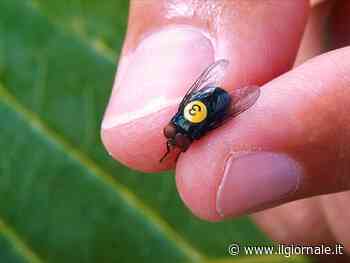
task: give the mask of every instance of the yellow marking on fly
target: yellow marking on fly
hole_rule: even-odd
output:
[[[183,114],[186,120],[187,120],[192,123],[199,123],[203,121],[207,118],[207,108],[204,103],[198,100],[197,100],[189,103],[185,106]]]

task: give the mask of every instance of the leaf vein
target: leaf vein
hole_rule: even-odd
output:
[[[38,256],[31,247],[28,246],[9,225],[5,223],[3,219],[0,219],[0,232],[1,232],[9,238],[12,242],[16,244],[16,249],[24,258],[28,259],[29,262],[34,263],[43,263],[44,261],[38,257]]]

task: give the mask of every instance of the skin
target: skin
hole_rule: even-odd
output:
[[[148,172],[154,172],[176,168],[176,180],[179,193],[184,202],[194,214],[205,220],[218,221],[249,213],[261,228],[274,240],[285,243],[311,244],[326,243],[342,243],[350,253],[350,234],[348,230],[350,191],[350,76],[350,31],[350,5],[349,1],[313,1],[301,0],[231,1],[225,0],[209,1],[133,0],[131,5],[128,31],[114,87],[102,127],[102,139],[107,149],[114,158],[132,168]],[[249,84],[262,84],[262,94],[258,101],[250,110],[196,142],[175,162],[176,152],[164,164],[158,162],[165,149],[162,131],[176,110],[179,101],[201,70],[215,60],[213,55],[225,57],[231,61],[224,83],[225,89],[232,90],[236,85]],[[254,207],[247,207],[242,199],[241,209],[222,217],[216,206],[218,188],[223,177],[223,168],[228,155],[246,151],[253,152],[266,151],[283,154],[294,160],[303,173],[297,188],[288,195]],[[166,63],[158,67],[156,63],[162,59],[154,56],[155,64],[143,62],[141,69],[151,65],[153,71],[138,71],[137,87],[141,87],[146,105],[138,105],[140,110],[134,114],[124,114],[133,110],[133,93],[137,93],[131,71],[137,67],[135,59],[140,43],[151,34],[168,27],[184,25],[194,27],[207,35],[200,47],[206,52],[198,52],[183,44],[185,50],[171,57],[169,64],[178,63],[183,67],[173,67],[176,76],[161,71],[167,67]],[[156,82],[151,85],[145,85],[150,81],[143,74],[161,74],[167,81],[165,87]],[[164,95],[165,99],[158,108],[149,108],[147,102]],[[192,54],[191,62],[183,61]],[[271,186],[270,192],[277,190]]]

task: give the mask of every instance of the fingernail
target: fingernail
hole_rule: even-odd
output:
[[[293,160],[286,155],[266,152],[253,153],[245,154],[240,157],[232,157],[228,159],[224,170],[224,174],[217,193],[216,207],[219,214],[224,217],[239,215],[248,211],[281,199],[296,191],[302,174],[300,166]]]
[[[121,67],[127,67],[117,70],[123,75],[117,76],[113,92],[102,123],[102,128],[106,129],[114,127],[124,123],[158,111],[170,104],[180,97],[182,97],[204,68],[214,61],[214,51],[212,43],[204,33],[198,29],[186,26],[172,26],[153,33],[145,38],[132,53],[127,55],[127,63],[122,63]]]

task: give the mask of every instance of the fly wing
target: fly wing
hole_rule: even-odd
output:
[[[231,107],[227,118],[234,117],[247,110],[248,109],[256,102],[260,95],[260,90],[259,86],[246,86],[244,87],[235,89],[234,91],[230,92],[231,100]]]
[[[210,92],[210,87],[212,87],[216,85],[219,85],[225,75],[226,69],[229,63],[229,61],[224,59],[221,59],[210,65],[198,78],[190,88],[185,95],[183,99],[180,104],[180,108],[184,107],[190,99],[194,93],[195,94],[198,91],[206,92]]]
[[[209,129],[211,130],[221,126],[226,123],[229,119],[236,117],[236,116],[250,108],[256,102],[260,95],[260,90],[259,86],[246,86],[241,88],[237,88],[233,91],[229,93],[231,97],[231,103],[230,108],[227,114],[221,119],[217,121],[212,123]]]

